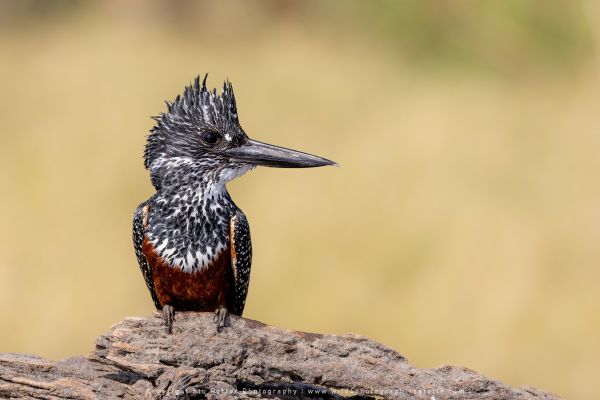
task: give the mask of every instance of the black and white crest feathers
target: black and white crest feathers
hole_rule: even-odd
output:
[[[232,85],[228,80],[224,82],[221,94],[217,94],[216,89],[208,90],[206,84],[208,73],[200,83],[200,75],[195,78],[193,83],[186,87],[182,95],[178,95],[173,102],[166,101],[168,111],[152,118],[158,122],[152,129],[147,141],[144,154],[145,166],[148,170],[153,161],[162,154],[168,152],[170,144],[185,140],[185,135],[193,135],[204,129],[213,129],[221,132],[236,131],[241,131],[237,113],[236,102]]]

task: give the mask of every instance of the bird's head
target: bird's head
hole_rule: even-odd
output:
[[[171,102],[167,102],[167,111],[154,118],[157,122],[148,137],[144,155],[146,168],[150,170],[153,184],[159,189],[174,172],[181,179],[182,172],[191,179],[201,178],[224,183],[244,173],[255,166],[263,166],[289,168],[302,168],[335,165],[332,161],[309,154],[252,140],[246,135],[239,122],[233,88],[230,82],[226,81],[219,96],[215,90],[206,89],[206,75],[201,83],[198,76],[192,85],[185,88],[184,93]]]

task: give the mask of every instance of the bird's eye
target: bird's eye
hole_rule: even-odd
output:
[[[219,139],[219,135],[216,133],[212,131],[207,131],[203,133],[202,134],[202,138],[204,142],[210,145],[213,145],[217,143]]]

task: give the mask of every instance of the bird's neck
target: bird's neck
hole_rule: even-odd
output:
[[[226,183],[251,170],[252,166],[243,164],[237,165],[210,165],[204,162],[185,157],[173,157],[169,158],[160,158],[153,162],[150,168],[152,181],[159,194],[165,197],[174,197],[193,194],[194,204],[198,205],[209,200],[216,200],[222,198],[230,199],[226,189]]]
[[[232,202],[225,185],[209,179],[200,179],[194,178],[194,180],[184,180],[179,184],[163,186],[157,191],[157,199],[162,202],[170,208],[180,208],[190,213],[202,212],[206,214],[207,209],[213,209],[221,207]]]

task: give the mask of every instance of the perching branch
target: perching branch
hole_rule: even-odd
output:
[[[256,321],[231,316],[231,327],[217,334],[211,313],[177,313],[173,334],[167,335],[160,318],[127,318],[97,339],[95,350],[88,355],[53,362],[35,356],[8,353],[0,354],[0,398],[81,399],[205,399],[258,398],[293,399],[302,398],[325,399],[556,399],[554,395],[528,387],[515,389],[465,368],[448,366],[432,369],[420,369],[413,367],[399,354],[381,344],[353,334],[341,336],[305,333],[268,326]]]

